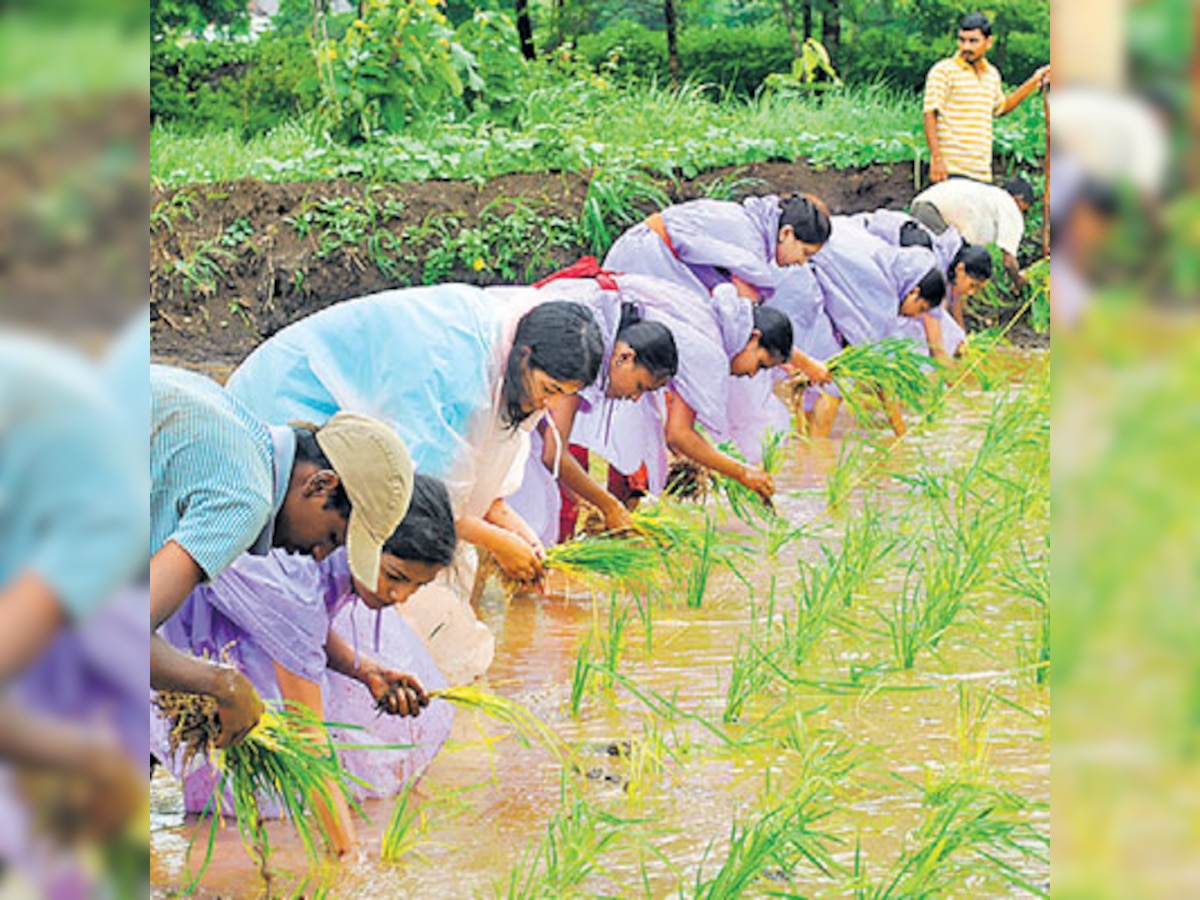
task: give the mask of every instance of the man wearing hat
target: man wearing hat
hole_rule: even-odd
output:
[[[376,585],[382,546],[408,512],[414,473],[407,449],[394,430],[367,416],[342,411],[321,426],[269,427],[253,417],[243,405],[209,378],[167,367],[151,365],[151,554],[150,571],[151,635],[150,670],[152,688],[211,695],[217,701],[221,724],[220,747],[241,741],[261,718],[263,704],[249,681],[233,668],[184,655],[152,632],[173,615],[196,585],[217,575],[245,551],[261,555],[276,547],[320,560],[344,544],[352,574],[365,585]]]

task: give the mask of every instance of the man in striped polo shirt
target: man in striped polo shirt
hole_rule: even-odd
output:
[[[986,54],[993,44],[992,25],[983,13],[971,13],[961,19],[958,34],[958,51],[955,56],[940,61],[932,67],[927,76],[923,105],[925,133],[931,156],[930,177],[933,182],[940,182],[951,176],[963,176],[987,183],[992,181],[993,118],[1008,114],[1032,94],[1049,76],[1049,65],[1041,67],[1012,94],[1005,96],[999,71],[987,61]]]
[[[151,688],[211,695],[217,701],[221,722],[220,747],[238,742],[256,725],[264,707],[251,683],[237,670],[185,655],[167,644],[154,631],[175,613],[197,583],[214,578],[244,552],[264,554],[274,547],[320,559],[345,544],[351,573],[365,585],[377,584],[381,547],[407,513],[413,481],[413,465],[403,442],[393,429],[367,416],[340,411],[322,426],[267,427],[237,400],[209,378],[162,366],[151,366],[150,519]]]

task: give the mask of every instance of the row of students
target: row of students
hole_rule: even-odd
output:
[[[186,473],[200,493],[181,506],[177,492],[164,491],[158,516],[190,507],[197,532],[178,521],[155,525],[158,555],[182,549],[192,564],[173,577],[152,575],[153,626],[165,623],[162,637],[189,654],[217,656],[232,643],[240,672],[156,650],[151,683],[213,693],[221,705],[224,743],[242,737],[257,715],[259,696],[303,702],[336,721],[357,722],[382,701],[396,716],[420,716],[401,725],[419,750],[405,757],[363,757],[357,770],[386,794],[438,747],[448,731],[449,711],[427,710],[426,687],[472,680],[490,665],[495,643],[469,607],[473,565],[456,540],[489,552],[508,576],[537,587],[544,577],[544,544],[561,538],[563,493],[594,503],[612,529],[629,523],[622,500],[591,480],[580,460],[593,451],[626,477],[640,472],[653,493],[665,483],[668,449],[735,478],[767,498],[775,491],[769,474],[719,452],[711,440],[733,437],[751,457],[766,424],[781,421],[771,371],[801,370],[818,387],[830,381],[823,361],[847,343],[878,340],[918,322],[929,345],[945,353],[944,332],[930,315],[946,296],[962,297],[978,287],[986,252],[890,216],[832,217],[816,197],[770,197],[735,204],[704,200],[669,208],[621,237],[601,267],[592,259],[531,287],[479,288],[455,285],[393,291],[341,303],[289,326],[252,352],[221,389],[194,376],[159,370],[155,435],[180,384],[191,391],[186,404],[213,407],[247,459],[232,467],[191,447]],[[187,534],[214,534],[202,516],[209,508],[238,513],[238,537],[213,552]],[[320,459],[294,451],[290,477],[279,448],[289,437],[326,452]],[[212,775],[190,774],[188,807],[202,807]],[[346,811],[330,810],[342,849],[354,843]],[[271,556],[230,562],[251,545]],[[244,510],[244,496],[257,498],[254,516]],[[357,533],[346,555],[331,552]],[[273,423],[320,422],[314,429]],[[354,440],[330,438],[351,427]],[[398,603],[403,615],[383,615]]]

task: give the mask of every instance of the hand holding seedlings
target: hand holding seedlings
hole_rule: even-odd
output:
[[[775,486],[772,476],[765,471],[749,466],[743,465],[740,477],[737,479],[742,485],[758,494],[765,504],[773,509],[773,504],[771,498],[775,491]]]
[[[253,685],[242,673],[230,667],[219,667],[216,676],[213,696],[217,704],[217,717],[220,729],[214,744],[220,750],[242,742],[258,723],[266,709]]]
[[[368,669],[361,677],[362,682],[370,691],[380,712],[396,716],[417,716],[429,702],[428,694],[418,680],[412,674],[377,666]]]

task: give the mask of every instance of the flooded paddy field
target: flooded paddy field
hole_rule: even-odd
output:
[[[711,494],[702,506],[718,535],[712,556],[682,565],[670,583],[649,591],[574,590],[558,597],[507,596],[495,586],[484,593],[479,614],[497,637],[496,660],[480,687],[525,705],[565,744],[564,762],[536,743],[528,747],[495,721],[459,709],[452,738],[409,794],[395,860],[381,860],[381,846],[396,800],[365,802],[360,856],[310,873],[302,848],[285,823],[271,824],[273,891],[280,896],[469,898],[478,897],[852,897],[856,898],[1044,896],[1049,892],[1050,717],[1048,620],[1049,359],[1047,353],[1008,351],[986,374],[949,390],[937,411],[900,442],[843,414],[833,440],[791,442],[777,480],[776,517],[736,518],[723,498]],[[156,897],[182,894],[190,841],[194,869],[204,852],[208,826],[183,816],[179,790],[160,771],[152,785],[152,878]],[[218,831],[212,862],[194,893],[197,897],[250,898],[265,894],[257,868],[231,824]]]

